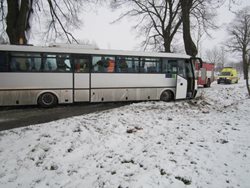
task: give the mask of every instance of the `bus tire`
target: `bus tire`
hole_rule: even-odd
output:
[[[48,92],[41,94],[38,99],[38,105],[45,108],[53,107],[58,104],[58,100],[56,96],[52,93]]]
[[[167,90],[163,92],[160,97],[160,100],[165,102],[169,102],[173,100],[173,96],[174,96],[172,92],[173,91]]]

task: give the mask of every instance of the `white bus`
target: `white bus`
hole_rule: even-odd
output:
[[[197,81],[195,77],[195,69],[193,61],[189,56],[181,54],[167,53],[156,53],[127,51],[103,50],[54,46],[50,47],[20,46],[22,45],[0,45],[0,106],[21,105],[39,105],[45,107],[50,107],[59,104],[81,102],[101,102],[124,101],[137,101],[156,100],[169,101],[177,99],[185,99],[195,97],[197,90]]]

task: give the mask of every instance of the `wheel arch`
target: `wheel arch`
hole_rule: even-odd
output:
[[[171,92],[172,98],[173,101],[175,98],[175,89],[173,88],[165,88],[161,90],[159,96],[159,100],[161,100],[161,98],[164,92]]]
[[[59,98],[60,100],[59,95],[57,92],[50,90],[44,90],[40,92],[39,92],[36,97],[36,101],[38,106],[38,101],[40,96],[41,96],[45,93],[50,93],[54,95],[55,95],[56,99],[57,97],[57,102],[60,103],[60,102]]]

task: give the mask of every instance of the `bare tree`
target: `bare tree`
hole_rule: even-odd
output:
[[[186,53],[190,55],[195,56],[197,52],[196,46],[192,40],[191,33],[191,28],[199,25],[200,29],[202,27],[206,31],[213,26],[212,21],[215,15],[211,13],[213,9],[212,2],[218,2],[214,0],[157,0],[111,0],[111,7],[115,8],[115,9],[119,8],[126,7],[128,11],[124,12],[116,21],[118,21],[123,18],[127,16],[137,18],[138,22],[134,28],[138,30],[139,36],[144,35],[145,39],[142,44],[145,50],[148,47],[152,46],[154,50],[161,51],[170,52],[173,40],[177,32],[181,30],[181,26],[183,29],[183,37],[185,45]]]
[[[180,15],[180,4],[178,0],[157,0],[159,1],[151,0],[112,0],[111,7],[115,9],[125,7],[129,7],[128,11],[120,15],[120,17],[116,21],[120,20],[126,16],[132,17],[138,19],[138,23],[134,27],[140,35],[144,35],[145,39],[142,43],[144,50],[151,46],[157,51],[161,51],[170,52],[171,50],[171,45],[172,41],[182,22],[182,19]]]
[[[249,95],[250,95],[249,80],[248,74],[249,64],[250,44],[250,6],[248,6],[239,11],[235,13],[235,19],[229,24],[228,29],[229,39],[226,45],[232,52],[240,53],[242,57],[243,70],[244,76],[245,81],[246,79],[246,84]]]
[[[215,64],[215,70],[219,72],[224,66],[226,62],[227,57],[226,56],[226,52],[223,45],[219,48],[215,47],[215,48],[206,51],[206,58],[208,61],[209,62]]]
[[[193,3],[193,0],[180,0],[181,4],[182,13],[183,23],[183,37],[185,49],[187,54],[192,56],[196,56],[198,52],[195,44],[192,39],[191,35],[190,26],[190,14]]]
[[[205,33],[209,36],[210,36],[208,31],[211,29],[216,29],[217,27],[214,21],[214,19],[216,16],[216,9],[221,6],[224,1],[220,0],[180,0],[181,4],[183,23],[183,37],[185,49],[187,54],[192,56],[196,56],[198,52],[197,46],[195,44],[192,38],[191,31],[194,30],[198,30],[199,33]]]
[[[216,68],[216,71],[219,71],[222,67],[222,65],[220,63],[220,56],[218,48],[215,47],[215,48],[208,50],[207,49],[205,53],[206,55],[206,60],[210,63],[211,63],[215,64]]]
[[[92,0],[64,0],[60,1],[54,0],[0,0],[1,20],[2,24],[1,24],[0,28],[2,35],[5,31],[7,33],[9,40],[11,44],[28,44],[28,34],[30,31],[32,25],[32,21],[38,23],[46,21],[46,24],[43,23],[42,25],[46,25],[45,35],[45,40],[51,40],[49,39],[54,38],[66,36],[68,43],[77,42],[71,32],[73,28],[78,28],[81,23],[79,16],[80,11],[85,3]]]

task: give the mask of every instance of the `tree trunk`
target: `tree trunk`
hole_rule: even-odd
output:
[[[193,1],[191,0],[181,0],[182,17],[183,23],[183,35],[185,50],[188,55],[195,57],[197,54],[197,49],[195,44],[192,39],[190,29],[190,10],[192,6]]]
[[[171,41],[167,40],[165,36],[164,39],[164,48],[165,52],[171,52]]]
[[[33,0],[24,0],[20,1],[21,4],[19,5],[19,1],[15,0],[7,0],[8,8],[8,13],[6,19],[7,27],[6,31],[9,38],[10,43],[13,44],[27,44],[27,37],[25,33],[30,29],[29,23],[30,15],[32,12],[32,4]]]
[[[248,93],[249,97],[250,95],[250,91],[249,82],[249,78],[247,73],[246,78],[246,85]]]
[[[242,57],[243,63],[242,61],[243,65],[243,68],[242,66],[243,70],[244,79],[247,79],[248,71],[248,66],[246,56],[246,52],[245,51],[247,50],[243,49],[243,53]]]
[[[249,96],[250,96],[250,92],[249,81],[249,74],[248,76],[249,69],[250,57],[248,61],[247,61],[246,57],[245,59],[244,57],[245,61],[245,63],[243,59],[243,63],[245,64],[244,76],[246,80],[247,91]]]
[[[18,37],[16,25],[18,14],[18,1],[8,0],[7,0],[8,8],[8,13],[6,19],[7,28],[6,31],[8,35],[10,43],[13,44],[18,44]]]
[[[245,45],[243,48],[243,52],[242,56],[243,60],[243,70],[244,78],[246,81],[246,85],[249,96],[250,96],[249,80],[248,72],[249,70],[249,64],[248,64],[246,56],[247,52]]]

